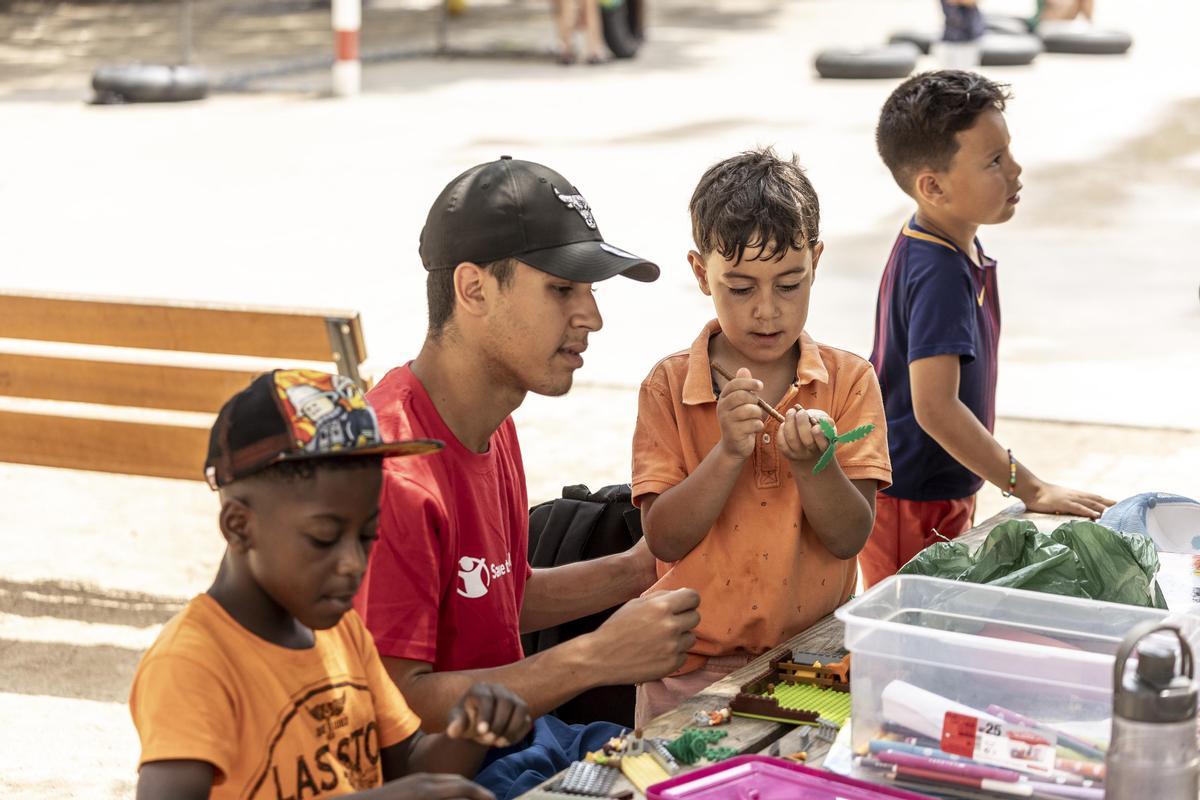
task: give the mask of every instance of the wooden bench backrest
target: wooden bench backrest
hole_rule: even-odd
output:
[[[28,294],[4,293],[0,295],[0,338],[179,352],[259,357],[279,362],[330,362],[340,373],[362,383],[358,368],[367,356],[359,314],[348,311],[207,305]],[[53,414],[0,408],[0,461],[174,478],[201,479],[209,426],[192,423],[167,424],[107,418],[102,414]],[[231,395],[248,385],[256,371],[0,352],[0,396],[114,406],[214,414]]]

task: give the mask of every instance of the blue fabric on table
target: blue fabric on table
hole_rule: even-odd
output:
[[[498,800],[510,800],[532,789],[566,768],[574,761],[582,760],[587,753],[601,748],[611,738],[622,735],[627,729],[608,722],[596,722],[586,725],[568,725],[555,717],[547,715],[536,720],[532,731],[523,741],[510,747],[491,751],[474,780],[494,793]]]

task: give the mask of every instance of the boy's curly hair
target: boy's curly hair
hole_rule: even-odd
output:
[[[959,146],[955,135],[973,126],[980,114],[989,109],[1003,111],[1011,96],[1008,85],[995,83],[976,73],[958,70],[943,70],[922,73],[908,79],[895,89],[883,105],[876,130],[876,143],[879,154],[901,188],[911,194],[914,177],[923,169],[948,170]]]
[[[782,160],[771,147],[744,152],[715,164],[702,176],[689,203],[694,241],[701,255],[717,252],[724,258],[736,263],[742,259],[747,249],[761,249],[759,260],[780,260],[787,251],[815,245],[819,240],[819,203],[815,190],[795,157]]]

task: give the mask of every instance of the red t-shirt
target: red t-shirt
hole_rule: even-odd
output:
[[[498,667],[522,659],[519,620],[526,580],[532,571],[527,561],[528,505],[523,466],[514,424],[509,417],[491,437],[487,453],[475,453],[461,444],[443,421],[422,384],[407,365],[390,371],[368,394],[385,439],[433,438],[446,442],[445,450],[425,456],[386,459],[378,536],[355,605],[383,656],[429,662],[436,672]]]

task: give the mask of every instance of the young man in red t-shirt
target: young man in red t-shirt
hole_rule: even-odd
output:
[[[429,332],[416,360],[389,372],[369,394],[385,436],[433,438],[447,443],[438,460],[390,465],[385,474],[379,536],[355,604],[376,640],[386,668],[426,725],[436,728],[464,690],[478,680],[503,684],[523,698],[537,717],[591,687],[656,680],[678,668],[694,639],[690,631],[699,622],[697,593],[683,589],[635,599],[655,581],[653,558],[643,543],[623,554],[544,570],[532,570],[527,563],[528,505],[520,448],[511,415],[530,391],[548,396],[567,393],[590,334],[603,325],[590,284],[621,274],[643,282],[656,279],[659,267],[604,242],[586,200],[564,177],[542,165],[505,158],[469,169],[448,184],[431,208],[421,239],[421,258],[428,272]],[[578,618],[629,601],[596,631],[524,659],[519,635]],[[524,772],[521,789],[542,771],[567,766],[552,759],[536,767],[511,770],[486,768],[476,779],[505,797],[504,776]],[[563,742],[573,735],[543,720],[534,734]],[[574,750],[604,742],[612,726],[594,736],[574,736]]]

